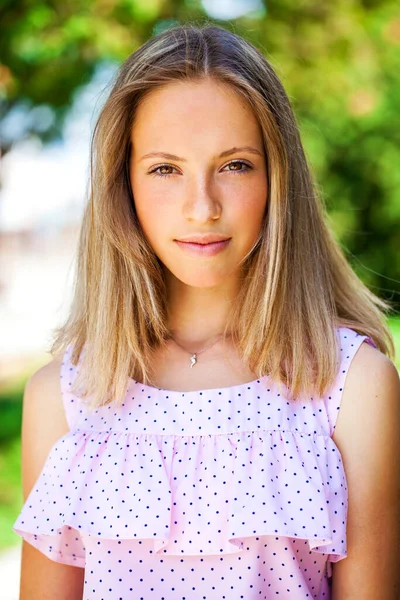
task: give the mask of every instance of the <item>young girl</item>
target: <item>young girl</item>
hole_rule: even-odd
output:
[[[399,483],[400,381],[392,361],[393,343],[383,315],[388,305],[370,292],[354,274],[329,230],[321,203],[317,198],[290,103],[278,78],[261,53],[240,37],[216,26],[178,26],[152,38],[124,62],[97,123],[93,139],[91,191],[81,230],[76,287],[71,313],[52,346],[53,360],[30,377],[24,395],[22,442],[24,506],[13,528],[24,538],[20,600],[117,600],[273,599],[397,600],[399,590],[398,557],[400,517]]]

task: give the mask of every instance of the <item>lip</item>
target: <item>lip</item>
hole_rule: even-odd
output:
[[[205,234],[201,235],[195,235],[184,237],[174,241],[188,243],[202,244],[206,244],[223,241],[230,239],[230,238],[221,234]]]
[[[174,240],[181,249],[186,253],[193,256],[214,256],[225,249],[229,245],[231,237],[221,239],[207,243],[201,243],[189,241]]]

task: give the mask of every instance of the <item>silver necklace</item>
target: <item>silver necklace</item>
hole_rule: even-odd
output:
[[[190,355],[190,365],[191,369],[197,362],[197,359],[198,355],[207,350],[217,343],[223,336],[223,334],[222,334],[217,338],[218,339],[208,346],[194,353],[189,352],[182,346],[171,336],[171,339],[181,348]]]

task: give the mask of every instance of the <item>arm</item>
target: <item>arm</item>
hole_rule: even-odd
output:
[[[55,359],[32,375],[25,387],[23,403],[22,432],[22,477],[23,497],[25,502],[40,474],[48,454],[54,443],[69,431],[64,411],[60,387],[60,375],[61,359]],[[81,600],[83,593],[84,569],[59,563],[52,561],[31,545],[23,540],[21,570],[20,593],[20,600]]]
[[[337,423],[333,438],[342,455],[348,487],[349,501],[347,528],[347,558],[332,564],[332,600],[398,600],[400,596],[400,568],[399,561],[400,539],[400,382],[398,373],[392,362],[377,350],[363,342],[354,358],[347,376]]]

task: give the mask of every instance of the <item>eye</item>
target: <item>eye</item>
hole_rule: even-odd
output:
[[[224,168],[224,169],[229,166],[228,171],[239,174],[242,174],[250,170],[252,170],[252,166],[245,162],[241,160],[234,160],[227,164]],[[231,169],[232,165],[235,168]],[[237,167],[242,167],[240,168],[236,168]]]
[[[225,170],[228,166],[228,171],[238,174],[242,174],[254,168],[249,164],[244,161],[240,160],[234,160],[227,164],[224,168]],[[158,177],[167,177],[174,174],[173,171],[176,170],[172,165],[164,164],[156,167],[149,172],[149,174]],[[171,170],[168,172],[161,172],[161,170]]]
[[[148,173],[156,177],[167,177],[172,174],[174,174],[170,172],[168,173],[163,173],[158,170],[163,169],[175,169],[171,165],[165,164],[157,166]]]

